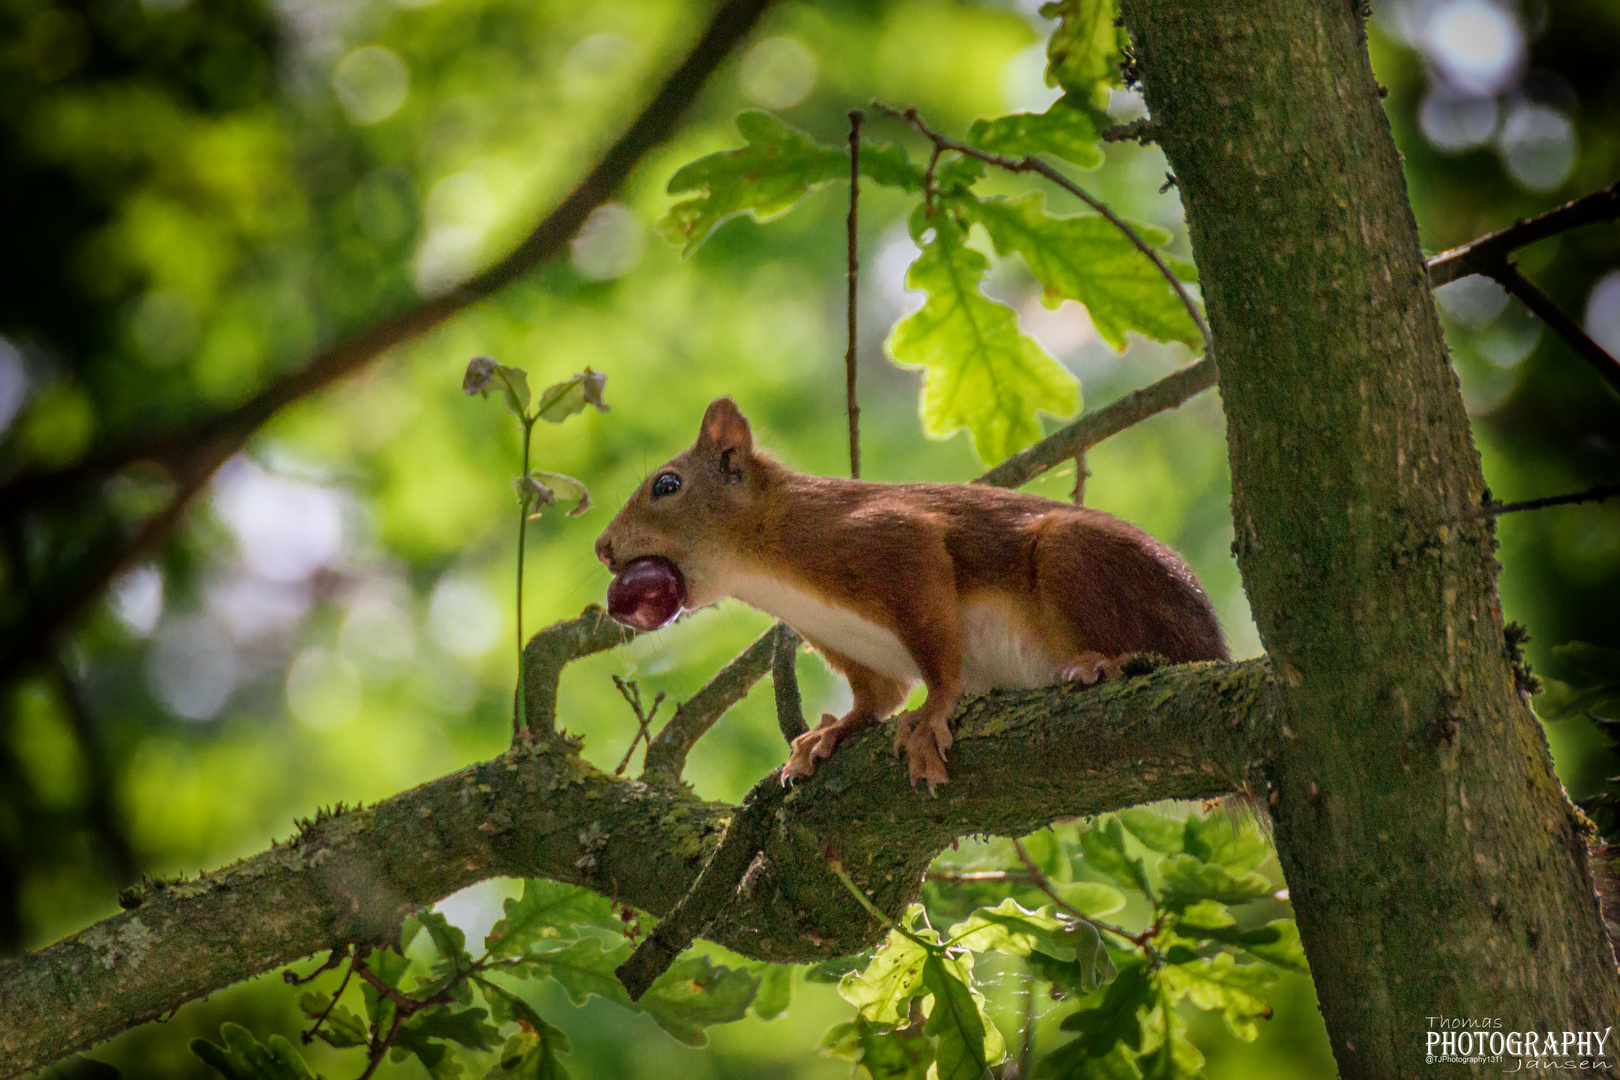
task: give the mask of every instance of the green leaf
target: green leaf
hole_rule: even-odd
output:
[[[414,1055],[434,1080],[460,1080],[463,1074],[462,1064],[446,1043],[431,1039],[420,1030],[408,1023],[400,1027],[390,1052],[391,1058],[395,1063]]]
[[[367,1026],[355,1013],[341,1005],[333,1006],[331,996],[322,990],[305,989],[299,997],[300,1008],[310,1020],[325,1016],[317,1036],[336,1048],[343,1048],[367,1044],[369,1037]]]
[[[956,956],[930,953],[924,963],[923,979],[934,1000],[923,1031],[936,1038],[934,1075],[940,1080],[981,1080],[988,1068],[1005,1057],[1005,1046],[999,1031],[987,1016],[983,997],[971,985],[971,954]]]
[[[1051,883],[1069,882],[1072,878],[1072,860],[1061,836],[1053,828],[1047,827],[1025,837],[1021,841],[1025,851]]]
[[[567,1042],[561,1031],[543,1022],[534,1029],[521,1031],[510,1037],[502,1047],[499,1059],[484,1076],[484,1080],[568,1080],[569,1074],[556,1058],[557,1053],[568,1053]]]
[[[1075,950],[1067,941],[1072,925],[1054,914],[1050,904],[1035,911],[1024,909],[1010,896],[994,908],[982,907],[951,928],[947,936],[947,943],[977,952],[997,951],[1019,956],[1027,956],[1036,949],[1060,960],[1074,960]]]
[[[922,991],[924,966],[928,951],[896,930],[892,930],[886,942],[863,971],[847,973],[837,986],[840,996],[856,1007],[862,1017],[873,1023],[886,1026],[896,1026],[904,1022],[909,1000]]]
[[[1092,917],[1103,917],[1119,911],[1125,906],[1125,896],[1118,890],[1109,885],[1093,882],[1071,882],[1053,885],[1053,891],[1068,904]]]
[[[993,464],[1041,439],[1038,411],[1065,418],[1080,410],[1081,396],[1077,379],[1020,330],[1013,309],[986,296],[979,287],[990,266],[987,257],[966,245],[963,228],[942,212],[930,220],[935,236],[927,241],[907,274],[907,286],[927,292],[925,305],[899,322],[887,339],[886,350],[898,365],[926,371],[920,411],[928,435],[941,439],[966,426],[982,461]]]
[[[1165,901],[1173,907],[1184,907],[1200,900],[1214,900],[1227,904],[1243,902],[1271,894],[1275,890],[1268,878],[1256,873],[1235,875],[1224,867],[1204,862],[1193,855],[1184,853],[1162,859],[1159,864]]]
[[[1263,964],[1236,965],[1232,954],[1223,952],[1211,958],[1201,958],[1188,963],[1161,968],[1158,975],[1172,999],[1179,1000],[1184,996],[1203,1011],[1222,1011],[1233,1035],[1245,1041],[1253,1041],[1258,1035],[1257,1019],[1270,1019],[1271,1009],[1264,998],[1265,991],[1277,978],[1275,971]]]
[[[583,1005],[591,993],[626,1006],[631,1006],[627,993],[614,972],[631,955],[632,947],[627,941],[605,951],[599,938],[591,937],[576,940],[560,948],[543,952],[530,952],[519,964],[505,970],[517,976],[550,977],[562,985],[575,1005]]]
[[[970,127],[966,141],[974,147],[992,153],[1018,158],[1043,153],[1052,154],[1085,169],[1101,167],[1105,159],[1096,127],[1087,115],[1060,99],[1041,114],[1019,113],[988,120],[980,118]]]
[[[1078,95],[1098,109],[1106,108],[1109,87],[1123,85],[1119,67],[1126,44],[1125,32],[1114,24],[1119,13],[1117,0],[1058,0],[1043,4],[1039,12],[1044,18],[1060,20],[1048,42],[1046,80],[1047,84]]]
[[[499,1031],[485,1021],[488,1014],[484,1008],[452,1009],[447,1006],[439,1006],[418,1012],[404,1025],[426,1037],[449,1040],[476,1051],[492,1050],[500,1042]]]
[[[594,891],[582,887],[541,879],[525,879],[521,897],[504,900],[504,917],[497,922],[486,937],[484,947],[494,958],[519,957],[540,941],[577,938],[580,926],[616,931],[622,925],[615,915],[612,902]]]
[[[707,955],[682,957],[654,982],[636,1005],[668,1033],[687,1045],[702,1046],[708,1041],[704,1028],[714,1024],[736,1021],[743,1017],[758,991],[760,979],[746,968],[734,968],[713,964]]]
[[[758,964],[753,969],[759,976],[760,982],[752,1007],[754,1012],[760,1019],[769,1021],[783,1014],[791,1003],[794,967],[790,964]]]
[[[1150,809],[1138,807],[1120,811],[1117,816],[1124,827],[1147,847],[1162,854],[1174,854],[1183,851],[1186,832],[1186,819],[1173,819]]]
[[[520,501],[529,520],[535,520],[541,517],[543,508],[558,502],[560,497],[574,500],[574,505],[568,509],[567,516],[576,517],[591,509],[592,503],[588,490],[583,482],[565,474],[536,470],[518,480],[517,485]]]
[[[668,183],[668,193],[699,192],[697,196],[676,203],[654,226],[665,239],[682,246],[683,255],[690,255],[726,219],[745,213],[761,223],[786,213],[813,188],[850,175],[847,149],[821,144],[770,114],[751,110],[738,115],[735,126],[748,144],[740,149],[705,156],[679,169]],[[862,147],[862,174],[878,182],[913,192],[920,190],[923,171],[912,165],[898,146]]]
[[[601,398],[607,375],[593,371],[588,365],[585,370],[564,381],[549,386],[543,391],[535,412],[536,418],[557,424],[581,412],[589,405],[604,413],[610,411],[610,406]],[[525,404],[527,399],[525,388]]]
[[[862,971],[871,961],[873,954],[869,952],[831,959],[812,965],[805,969],[804,980],[811,983],[838,984],[849,973]]]
[[[1151,1080],[1195,1080],[1201,1076],[1205,1058],[1188,1037],[1186,1020],[1173,1008],[1174,997],[1162,991],[1159,1005],[1142,1019],[1142,1027],[1149,1037],[1144,1039],[1144,1047],[1137,1064],[1143,1076]],[[1159,981],[1162,990],[1165,982],[1161,974]]]
[[[1072,1041],[1038,1063],[1034,1075],[1042,1080],[1141,1080],[1142,1074],[1136,1063],[1136,1056],[1122,1045],[1115,1045],[1108,1053],[1098,1056],[1085,1056],[1071,1049],[1075,1045]]]
[[[366,961],[367,969],[387,986],[397,989],[403,977],[410,970],[410,961],[392,948],[372,949]],[[361,989],[371,1027],[385,1030],[392,1020],[394,1013],[394,1003],[367,981],[362,984]],[[407,923],[417,921],[414,915]]]
[[[1220,865],[1236,875],[1247,874],[1257,869],[1271,854],[1271,846],[1260,830],[1258,823],[1251,815],[1217,811],[1206,816],[1190,815],[1185,822],[1185,852],[1205,862]]]
[[[1125,350],[1129,330],[1160,342],[1182,342],[1197,351],[1202,349],[1202,338],[1183,304],[1157,267],[1111,221],[1094,214],[1059,216],[1048,213],[1038,192],[1012,199],[1000,197],[962,202],[967,213],[986,228],[999,255],[1020,254],[1045,290],[1045,301],[1053,306],[1068,298],[1084,304],[1100,337],[1117,351]],[[1153,226],[1132,222],[1132,227],[1147,245],[1158,248],[1170,241],[1167,233]],[[1192,265],[1169,256],[1160,256],[1182,280],[1196,280]]]
[[[37,1074],[49,1080],[118,1080],[122,1075],[121,1070],[109,1064],[79,1055],[74,1055],[50,1066],[48,1072]]]
[[[1103,1057],[1117,1044],[1135,1051],[1142,1046],[1142,1028],[1139,1013],[1152,1008],[1157,1000],[1157,990],[1142,961],[1125,965],[1105,991],[1082,1004],[1082,1008],[1064,1019],[1061,1029],[1076,1033],[1076,1038],[1063,1049],[1083,1057]]]
[[[1073,960],[1060,960],[1040,951],[1031,953],[1028,960],[1038,975],[1050,982],[1058,993],[1065,996],[1082,996],[1113,980],[1116,974],[1112,957],[1098,932],[1087,924],[1078,924],[1069,933],[1068,941],[1075,954]]]
[[[267,1046],[259,1043],[245,1028],[233,1023],[226,1023],[220,1028],[224,1046],[218,1046],[200,1038],[191,1040],[190,1048],[195,1055],[230,1080],[317,1080],[316,1075],[287,1040],[279,1035],[271,1035]]]
[[[872,1080],[926,1080],[935,1057],[934,1048],[925,1034],[907,1027],[883,1030],[861,1018],[855,1022],[859,1048],[859,1064],[866,1069]]]
[[[1251,955],[1284,970],[1304,975],[1310,974],[1308,963],[1300,940],[1297,926],[1293,918],[1276,920],[1249,931],[1233,943]]]
[[[1124,844],[1124,831],[1118,817],[1103,817],[1081,837],[1081,843],[1087,863],[1094,869],[1106,875],[1127,888],[1134,889],[1152,897],[1152,893],[1142,860],[1127,855]]]

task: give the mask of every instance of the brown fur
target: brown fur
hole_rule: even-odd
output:
[[[652,474],[597,540],[597,555],[615,572],[637,557],[661,554],[682,569],[693,608],[776,583],[897,637],[928,690],[926,701],[898,723],[896,747],[907,752],[913,781],[945,782],[944,756],[952,744],[948,720],[963,692],[964,661],[980,663],[980,654],[964,657],[964,640],[979,641],[964,623],[966,611],[989,623],[978,648],[995,661],[997,642],[1011,639],[1020,663],[1051,672],[1039,681],[1095,681],[1118,672],[1117,657],[1136,652],[1158,652],[1174,663],[1227,658],[1214,609],[1180,557],[1134,526],[1103,513],[1036,496],[978,485],[885,484],[799,474],[755,450],[747,421],[728,397],[710,404],[694,446]],[[819,640],[813,629],[795,626],[850,683],[855,705],[844,718],[824,717],[821,725],[795,742],[785,775],[809,775],[845,738],[885,717],[902,703],[912,678],[892,671],[886,674],[840,651],[866,639]],[[681,477],[680,491],[654,499],[651,484],[667,471]]]

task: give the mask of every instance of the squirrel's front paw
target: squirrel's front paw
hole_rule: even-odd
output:
[[[854,714],[841,718],[824,713],[821,723],[814,729],[799,736],[793,741],[789,759],[783,769],[783,782],[796,778],[807,778],[813,775],[820,761],[831,757],[842,741],[871,723],[871,719]]]

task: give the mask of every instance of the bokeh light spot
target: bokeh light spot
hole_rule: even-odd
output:
[[[342,58],[335,67],[332,80],[334,90],[345,112],[354,124],[363,125],[375,124],[393,115],[404,104],[409,88],[409,72],[403,60],[391,49],[373,45],[357,49]]]
[[[798,40],[787,37],[775,37],[759,42],[744,56],[739,73],[739,82],[744,95],[754,102],[768,109],[787,109],[799,103],[814,89],[818,72],[818,65],[813,55]]]

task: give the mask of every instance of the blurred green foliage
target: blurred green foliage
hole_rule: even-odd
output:
[[[605,516],[650,468],[687,445],[710,398],[737,397],[764,443],[800,469],[843,471],[843,193],[838,182],[813,189],[781,220],[720,222],[687,260],[651,230],[682,199],[665,188],[693,162],[735,147],[737,114],[761,107],[825,145],[842,146],[848,109],[874,98],[919,107],[935,128],[962,135],[974,120],[1044,110],[1061,91],[1043,80],[1052,24],[1024,6],[927,0],[862,3],[784,3],[707,87],[678,137],[651,155],[563,258],[331,391],[286,411],[221,475],[172,541],[124,579],[61,649],[62,663],[8,689],[0,734],[0,947],[38,947],[115,910],[120,877],[197,872],[264,847],[316,804],[377,800],[503,748],[515,667],[510,484],[520,435],[498,409],[469,407],[456,388],[468,357],[487,353],[547,384],[590,367],[608,374],[612,412],[536,429],[535,459],[590,486],[602,516],[547,516],[530,528],[527,630],[576,613],[606,589],[590,545]],[[242,398],[325,342],[452,283],[507,248],[588,166],[709,17],[708,5],[657,0],[612,5],[463,0],[323,4],[312,0],[0,0],[0,181],[7,251],[0,300],[0,473],[69,463],[133,434],[165,431]],[[1558,0],[1509,12],[1524,48],[1499,85],[1461,95],[1425,20],[1438,1],[1377,4],[1368,35],[1426,247],[1435,252],[1614,181],[1620,173],[1620,10],[1595,0]],[[1438,297],[1489,483],[1503,500],[1575,490],[1620,474],[1618,403],[1566,346],[1475,282],[1451,285]],[[1210,591],[1237,656],[1260,651],[1234,565],[1220,402],[1210,393],[1093,449],[1085,501],[1140,523],[1185,554]],[[795,979],[788,1008],[713,1027],[701,1052],[676,1043],[648,1016],[532,980],[522,999],[565,1035],[567,1063],[574,1076],[847,1076],[849,1063],[818,1053],[824,1031],[851,1016],[832,984]],[[1620,503],[1512,514],[1500,521],[1503,609],[1530,629],[1536,669],[1580,688],[1584,673],[1551,650],[1570,641],[1620,647]],[[880,359],[884,337],[923,297],[907,291],[912,195],[870,183],[862,196],[863,473],[876,480],[966,480],[981,469],[968,440],[929,441],[917,416],[920,378]],[[569,668],[560,713],[593,762],[611,770],[637,728],[609,676],[682,700],[766,626],[764,616],[730,605]],[[1288,973],[1266,990],[1275,1012],[1250,1043],[1251,1005],[1215,973],[1155,991],[1200,1005],[1159,1014],[1167,1054],[1195,1045],[1209,1077],[1322,1076],[1332,1068],[1308,977]],[[1188,348],[1132,336],[1122,357],[1072,299],[1053,310],[1022,257],[992,263],[984,288],[1100,404],[1188,362]],[[186,1047],[232,1020],[266,1043],[306,1024],[296,996],[271,975],[214,996],[94,1052],[132,1076],[214,1076]],[[134,470],[58,514],[8,517],[0,616],[14,617],[26,567],[51,569],[105,516],[131,521],[154,507],[166,479]],[[1522,251],[1520,265],[1578,319],[1618,326],[1620,234],[1597,226]],[[1124,880],[1053,874],[1060,894],[1125,926],[1152,922],[1130,862],[1156,852],[1150,888],[1193,893],[1209,884],[1153,821],[1121,817]],[[704,796],[735,801],[785,756],[766,695],[754,694],[693,750],[686,776]],[[1114,142],[1085,183],[1123,215],[1163,228],[1173,254],[1191,256],[1160,151]],[[1577,798],[1596,793],[1616,766],[1596,728],[1580,716],[1548,726],[1562,777]],[[1030,988],[1020,963],[992,954],[973,969],[989,1017],[1016,1047]],[[493,882],[440,906],[474,940],[520,886]],[[931,925],[948,926],[1008,895],[931,884],[925,898]],[[813,657],[799,661],[808,712],[835,708],[847,692]],[[1252,934],[1289,913],[1267,890],[1235,924],[1227,938]],[[1017,867],[995,844],[967,844],[940,869]],[[1137,116],[1131,94],[1083,100],[1095,125]],[[1053,46],[1080,72],[1103,26]],[[1062,1015],[1037,1001],[1036,1045],[1058,1047]],[[920,139],[873,119],[868,134],[927,158]],[[321,1044],[298,1050],[329,1075],[346,1059]],[[992,173],[976,188],[989,199],[1030,189]],[[968,241],[985,252],[1011,252],[989,222]],[[1066,498],[1072,468],[1030,486]],[[980,130],[986,146],[1042,133]],[[1055,190],[1045,208],[1060,216],[1082,208]],[[878,1046],[859,1024],[839,1048]],[[422,1076],[413,1060],[380,1075]]]

